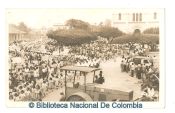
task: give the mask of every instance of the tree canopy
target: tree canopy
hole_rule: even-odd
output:
[[[130,42],[141,43],[157,43],[158,45],[159,41],[159,35],[144,34],[137,35],[131,34],[133,35],[124,35],[115,39],[112,40],[111,43],[126,43]]]
[[[59,44],[70,45],[76,45],[84,43],[88,43],[92,41],[97,39],[97,37],[92,33],[84,30],[78,29],[72,29],[66,30],[62,29],[64,30],[50,31],[48,32],[47,35],[50,39],[51,38],[57,40],[57,41]]]
[[[91,25],[87,22],[85,22],[81,20],[74,19],[70,19],[66,21],[66,25],[70,26],[70,28],[75,29],[81,29],[88,30],[90,26]]]
[[[49,31],[47,34],[48,37],[53,39],[57,40],[58,43],[61,43],[67,45],[75,45],[85,43],[89,43],[91,41],[96,40],[98,36],[105,37],[103,38],[108,38],[108,39],[112,37],[116,38],[117,37],[122,35],[123,34],[118,28],[114,28],[108,25],[111,23],[109,21],[105,22],[108,24],[104,26],[97,26],[91,25],[87,22],[85,22],[81,20],[74,19],[70,19],[66,21],[66,25],[69,26],[70,29],[58,29],[55,31]]]
[[[11,25],[16,28],[27,33],[31,31],[31,30],[24,22],[20,22],[18,25],[12,24]]]
[[[159,28],[157,27],[153,28],[149,28],[143,31],[144,34],[159,34]]]
[[[111,37],[115,38],[120,36],[123,35],[123,32],[121,31],[117,28],[110,27],[106,26],[103,26],[98,28],[99,30],[96,32],[94,33],[98,36],[100,36],[106,38],[111,38]]]

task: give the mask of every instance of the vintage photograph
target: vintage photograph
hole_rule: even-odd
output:
[[[165,75],[160,73],[160,19],[163,18],[161,14],[161,9],[30,9],[24,8],[26,9],[6,9],[7,34],[8,38],[8,56],[7,60],[8,68],[8,80],[7,82],[8,88],[7,92],[9,101],[14,102],[49,101],[122,101],[155,102],[159,102],[161,85],[160,78]]]

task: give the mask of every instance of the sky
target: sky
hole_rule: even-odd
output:
[[[8,24],[19,24],[19,22],[24,22],[28,27],[35,28],[50,27],[54,25],[55,24],[64,24],[66,20],[71,19],[79,19],[90,23],[91,24],[100,24],[98,23],[103,22],[107,19],[112,19],[112,14],[114,11],[114,9],[6,9],[6,19]]]
[[[100,22],[103,22],[108,19],[112,21],[112,14],[117,14],[121,12],[132,13],[132,11],[135,12],[145,12],[147,13],[151,11],[152,12],[155,10],[159,11],[158,10],[160,9],[120,9],[111,9],[113,8],[105,9],[84,9],[86,8],[78,9],[74,8],[58,9],[52,9],[54,8],[46,9],[47,8],[39,9],[40,8],[36,9],[32,8],[33,9],[26,9],[28,8],[23,9],[17,8],[19,9],[6,9],[6,16],[7,24],[19,24],[20,22],[24,22],[28,27],[33,28],[49,28],[56,24],[63,24],[67,21],[65,20],[73,19],[77,19],[85,21],[90,23],[91,24],[95,24],[96,22],[97,26]]]

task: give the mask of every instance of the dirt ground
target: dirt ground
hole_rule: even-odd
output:
[[[114,87],[118,89],[125,90],[133,90],[134,92],[134,96],[133,98],[134,100],[140,97],[141,95],[141,80],[139,80],[135,77],[128,76],[130,75],[130,72],[126,73],[127,72],[121,72],[120,64],[121,60],[121,58],[119,57],[115,60],[117,61],[112,60],[104,63],[103,62],[102,67],[104,74],[105,78],[105,82],[104,84],[108,87]]]

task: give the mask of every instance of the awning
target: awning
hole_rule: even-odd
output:
[[[87,73],[99,70],[102,70],[99,68],[95,68],[82,66],[64,66],[66,67],[62,67],[61,70],[75,71],[87,72]]]

